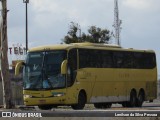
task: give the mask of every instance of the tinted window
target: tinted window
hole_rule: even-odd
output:
[[[78,67],[83,68],[109,68],[113,67],[112,51],[111,53],[111,51],[100,50],[84,49],[79,49],[79,64],[80,66]]]
[[[151,53],[134,53],[134,61],[133,59],[134,63],[134,68],[146,69],[150,69],[155,67],[156,65],[156,63],[155,54]]]
[[[82,68],[125,68],[142,69],[151,69],[155,67],[156,65],[156,61],[155,54],[153,53],[137,52],[119,51],[103,50],[85,49],[79,49],[79,67]]]
[[[114,56],[114,63],[116,68],[126,68],[141,69],[150,69],[154,68],[156,64],[155,56],[156,55],[152,53],[136,52],[131,52],[119,51],[115,51],[113,52]]]
[[[114,55],[113,59],[114,57],[114,63],[116,68],[132,68],[133,66],[133,53],[132,52],[118,51],[113,51],[113,57]]]

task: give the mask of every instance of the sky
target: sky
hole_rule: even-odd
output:
[[[67,33],[69,29],[69,25],[72,21],[77,23],[80,25],[82,32],[87,32],[88,26],[96,25],[97,27],[106,28],[110,30],[110,31],[114,31],[114,28],[112,26],[114,22],[114,0],[30,0],[28,6],[28,17],[29,25],[28,23],[29,37],[29,48],[42,45],[58,44],[61,43],[63,38]],[[125,48],[146,49],[150,49],[155,50],[157,57],[157,61],[158,71],[160,68],[160,23],[160,0],[119,0],[119,16],[122,21],[122,28],[120,36],[121,36],[121,46]],[[25,5],[22,0],[8,0],[8,38],[9,46],[19,43],[25,45]]]

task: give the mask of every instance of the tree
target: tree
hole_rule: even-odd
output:
[[[76,24],[72,22],[71,21],[70,29],[67,34],[64,38],[63,42],[67,44],[71,43],[75,43],[79,41],[78,40],[77,34],[78,28],[77,24]]]
[[[7,8],[7,0],[1,0],[2,6],[2,12],[1,10],[2,16],[2,21],[0,37],[0,51],[1,67],[1,75],[2,79],[3,95],[3,100],[4,108],[9,109],[13,107],[12,100],[12,96],[11,83],[9,75],[9,71],[8,56],[7,57],[8,52],[8,48],[7,31],[7,11],[8,13]]]
[[[64,36],[63,42],[67,44],[72,43],[88,42],[95,43],[108,43],[111,38],[111,35],[109,30],[100,28],[95,26],[93,26],[89,27],[88,32],[88,34],[84,33],[83,32],[81,36],[81,29],[79,27],[81,26],[76,23],[72,22],[71,23],[69,31],[65,37]],[[79,32],[79,36],[77,35],[78,29],[80,33]]]

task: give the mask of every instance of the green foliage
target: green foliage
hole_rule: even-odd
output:
[[[75,23],[71,22],[70,29],[68,32],[68,34],[64,37],[64,41],[63,42],[68,44],[71,43],[75,43],[79,40],[78,39],[77,35],[78,27]]]
[[[67,44],[72,43],[88,42],[95,43],[108,43],[111,38],[111,35],[109,30],[100,28],[95,26],[93,26],[89,27],[88,32],[88,34],[84,33],[81,34],[81,29],[78,27],[80,27],[77,23],[71,22],[70,28],[67,34],[63,39],[63,42]],[[78,33],[79,31],[79,35],[78,37]]]

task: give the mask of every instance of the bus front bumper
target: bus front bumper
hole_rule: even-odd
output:
[[[61,96],[59,97],[55,97],[41,98],[36,98],[28,97],[24,97],[24,104],[28,106],[41,105],[46,105],[46,104],[50,105],[54,104],[52,105],[57,104],[65,104],[66,101],[65,96]]]

